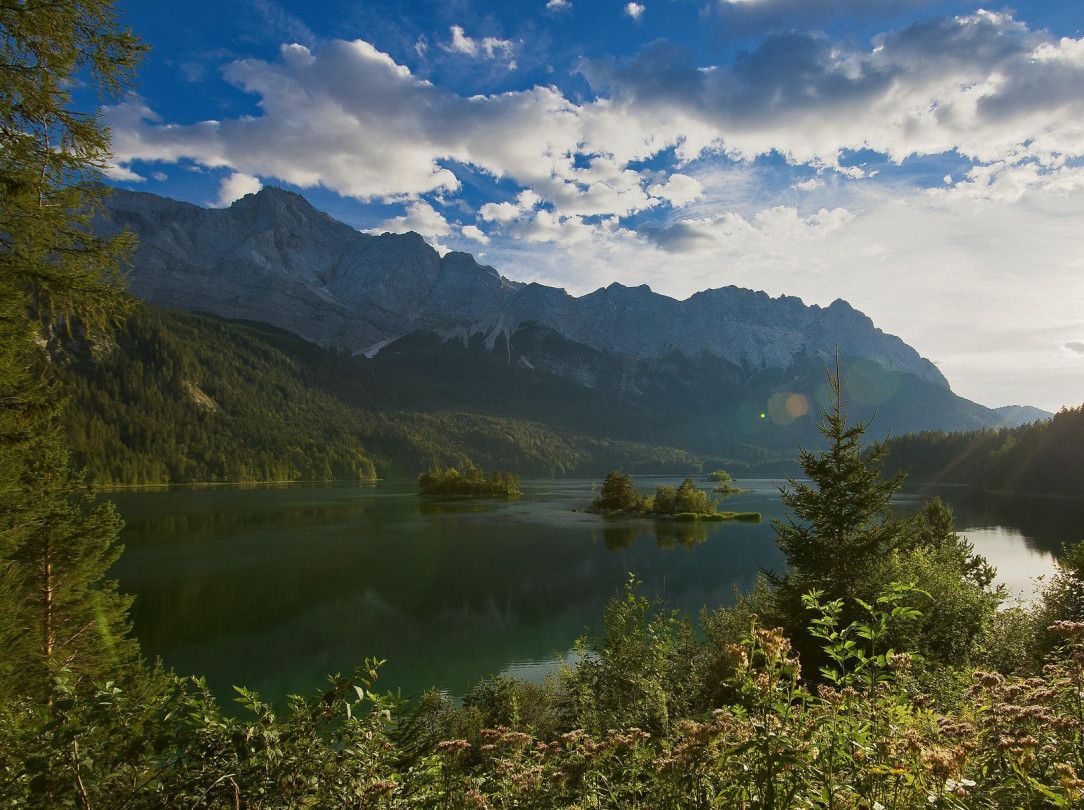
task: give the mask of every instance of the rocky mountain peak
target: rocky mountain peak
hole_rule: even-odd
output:
[[[632,288],[616,282],[578,298],[561,289],[512,281],[462,251],[441,256],[416,233],[371,235],[362,233],[313,208],[301,195],[270,185],[224,209],[208,210],[143,193],[116,190],[99,225],[106,235],[129,226],[140,238],[131,279],[131,292],[161,305],[271,323],[319,343],[361,352],[416,329],[510,334],[519,324],[536,323],[587,346],[631,359],[664,357],[676,351],[693,358],[711,354],[744,369],[788,368],[801,357],[830,355],[836,345],[844,355],[873,359],[889,368],[910,373],[943,386],[949,385],[937,369],[896,336],[883,334],[867,317],[839,298],[826,308],[807,306],[799,299],[729,286],[697,293],[682,302],[654,292],[646,283]]]

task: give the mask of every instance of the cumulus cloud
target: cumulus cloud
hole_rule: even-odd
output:
[[[1064,347],[1075,353],[1084,355],[1084,342],[1075,341],[1065,342]]]
[[[226,207],[247,194],[253,194],[257,192],[263,187],[261,181],[256,177],[240,172],[234,172],[220,180],[218,197],[214,204],[218,207]]]
[[[808,217],[802,217],[796,208],[788,206],[777,206],[757,212],[750,220],[736,212],[728,212],[708,217],[679,219],[665,225],[647,224],[640,231],[649,242],[670,253],[707,253],[722,250],[734,252],[769,253],[793,250],[795,244],[803,240],[822,238],[854,219],[855,215],[845,208],[823,209]]]
[[[618,230],[614,219],[595,224],[586,223],[581,216],[561,216],[546,210],[537,210],[530,218],[517,222],[509,227],[509,233],[517,238],[534,243],[557,243],[564,247],[574,247],[604,240]]]
[[[634,20],[639,20],[642,16],[646,9],[645,5],[635,2],[629,2],[624,6],[623,13]]]
[[[538,195],[529,189],[518,194],[514,202],[487,203],[480,207],[479,214],[482,219],[493,222],[505,224],[521,218],[525,214],[534,210],[542,201]]]
[[[103,172],[108,179],[118,182],[127,183],[142,183],[146,181],[145,177],[127,167],[112,163],[105,166]]]
[[[405,213],[401,216],[390,218],[374,228],[369,229],[369,233],[378,234],[386,232],[399,233],[415,232],[430,239],[448,235],[452,233],[452,228],[443,215],[428,203],[422,200],[417,200],[408,204]]]
[[[489,243],[490,239],[481,229],[474,225],[466,225],[460,229],[463,236],[469,239],[485,244]]]
[[[547,10],[554,11],[561,11],[570,10],[572,7],[572,3],[568,0],[549,0],[546,4]]]
[[[795,163],[832,167],[858,174],[861,168],[839,166],[840,151],[871,149],[898,163],[912,154],[937,154],[954,151],[979,163],[1032,161],[1048,167],[1084,153],[1084,68],[1078,63],[1081,40],[1054,39],[1029,29],[1006,13],[979,12],[963,17],[921,22],[882,36],[868,49],[845,47],[821,34],[789,32],[770,36],[752,50],[741,53],[732,63],[705,70],[693,63],[691,55],[671,46],[655,45],[628,62],[585,62],[580,69],[595,89],[621,106],[669,113],[672,118],[705,125],[717,132],[727,153],[742,160],[775,151]]]
[[[703,197],[703,185],[694,178],[680,173],[673,173],[665,183],[657,183],[647,188],[648,194],[665,200],[675,207],[680,207]]]
[[[454,25],[450,28],[452,37],[450,43],[441,46],[447,51],[467,55],[473,57],[482,57],[490,60],[509,57],[515,52],[515,43],[510,40],[504,40],[493,37],[485,37],[480,40],[469,37],[461,26]],[[514,63],[509,63],[509,67],[514,68]]]
[[[1070,193],[1084,182],[1077,158],[1084,157],[1084,39],[1058,38],[1030,30],[1007,13],[980,12],[957,18],[926,21],[883,35],[870,47],[842,45],[821,34],[775,34],[725,65],[698,65],[688,52],[659,43],[626,62],[582,62],[578,68],[596,94],[574,102],[553,85],[468,98],[422,79],[365,41],[332,41],[315,51],[300,45],[283,46],[277,61],[241,60],[226,66],[224,78],[258,99],[260,114],[184,125],[161,122],[138,98],[107,111],[119,176],[138,177],[133,161],[191,161],[200,166],[280,179],[303,188],[321,186],[361,200],[417,198],[427,193],[456,193],[461,184],[451,166],[458,164],[509,181],[539,198],[525,208],[518,202],[490,203],[478,211],[484,220],[509,223],[543,207],[558,219],[629,216],[661,205],[685,206],[698,197],[697,180],[680,167],[706,153],[720,152],[739,162],[776,152],[790,162],[859,178],[873,175],[860,167],[839,165],[841,152],[869,149],[897,163],[912,155],[953,153],[972,164],[970,173],[946,192],[1005,201],[1036,193]],[[507,40],[473,39],[456,25],[449,47],[479,58],[505,56]],[[669,150],[679,165],[676,174],[643,171],[632,166]],[[798,190],[814,190],[809,179]]]

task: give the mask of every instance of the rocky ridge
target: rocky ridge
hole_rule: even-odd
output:
[[[771,367],[787,369],[801,357],[829,357],[835,346],[846,356],[873,360],[889,369],[905,372],[947,388],[948,383],[935,366],[896,336],[883,333],[866,316],[841,299],[824,308],[787,296],[777,297],[733,286],[700,292],[681,302],[642,287],[629,287],[616,283],[577,298],[558,288],[512,281],[467,253],[451,252],[442,257],[416,233],[373,235],[359,232],[314,208],[301,195],[268,186],[225,209],[207,209],[145,193],[115,190],[98,227],[109,234],[127,227],[140,237],[129,282],[133,294],[163,306],[273,324],[319,344],[371,356],[402,335],[419,330],[433,330],[451,338],[482,334],[491,348],[499,336],[509,337],[520,325],[535,323],[592,348],[634,359],[660,358],[676,351],[692,358],[710,354],[752,372]]]

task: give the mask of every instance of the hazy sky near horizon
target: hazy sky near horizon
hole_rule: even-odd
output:
[[[959,394],[987,405],[1030,404],[1052,410],[1084,403],[1084,1],[1066,0],[986,7],[964,0],[712,0],[469,2],[238,0],[118,0],[129,22],[150,47],[138,92],[105,112],[113,135],[115,184],[206,205],[224,205],[269,183],[300,191],[317,207],[364,231],[418,231],[440,250],[465,250],[512,279],[558,285],[578,295],[618,280],[682,299],[701,289],[735,284],[824,305],[842,297],[937,364]]]

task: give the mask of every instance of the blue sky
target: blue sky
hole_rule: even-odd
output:
[[[316,206],[363,231],[417,230],[440,250],[467,250],[513,279],[558,285],[578,295],[617,280],[683,299],[699,289],[736,284],[823,305],[842,297],[938,364],[958,393],[985,404],[1080,405],[1084,394],[1084,2],[1017,3],[1013,8],[950,0],[645,0],[641,3],[557,0],[510,3],[227,0],[164,3],[159,0],[121,0],[119,8],[151,47],[137,93],[105,111],[114,136],[114,183],[204,205],[224,205],[269,183],[300,191]]]

